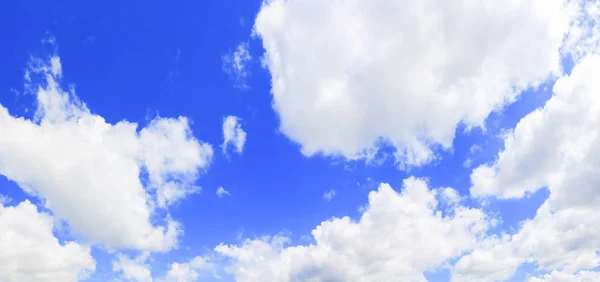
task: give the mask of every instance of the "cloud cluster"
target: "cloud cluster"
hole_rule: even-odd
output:
[[[496,162],[490,165],[483,165],[475,169],[471,176],[472,183],[471,194],[478,196],[496,196],[506,198],[520,198],[543,187],[550,191],[550,196],[541,206],[533,219],[525,221],[517,233],[504,239],[482,246],[472,254],[463,258],[457,263],[455,271],[463,277],[489,278],[492,272],[499,274],[498,279],[508,279],[519,264],[526,261],[534,261],[542,270],[556,271],[539,279],[550,281],[585,281],[583,274],[576,274],[581,270],[590,269],[600,266],[600,237],[600,185],[600,107],[600,81],[597,76],[600,71],[600,56],[591,55],[582,59],[570,75],[560,78],[555,84],[552,97],[543,108],[534,111],[522,119],[511,133],[506,136],[504,150],[499,153]],[[575,275],[568,279],[558,278]]]
[[[214,272],[214,266],[208,257],[197,256],[187,262],[181,263],[173,262],[169,267],[165,276],[161,278],[153,278],[151,274],[151,265],[147,261],[149,258],[149,253],[143,253],[135,259],[130,259],[130,258],[121,254],[118,254],[115,261],[113,261],[113,271],[119,273],[123,279],[128,281],[143,282],[150,282],[154,281],[163,282],[190,282],[197,281],[202,272]]]
[[[476,2],[465,0],[442,3],[438,1],[397,1],[375,0],[333,1],[306,0],[302,1],[273,0],[264,2],[257,16],[254,28],[266,51],[264,61],[272,76],[273,107],[280,117],[280,130],[292,140],[300,144],[303,153],[308,156],[318,153],[343,156],[349,159],[370,158],[373,150],[386,143],[395,147],[397,161],[401,167],[422,165],[435,158],[432,147],[451,148],[457,124],[462,123],[468,127],[482,126],[486,117],[493,111],[515,100],[522,90],[538,85],[549,77],[561,74],[560,49],[575,13],[563,0],[544,0],[501,2]]]
[[[425,272],[449,268],[453,281],[499,281],[511,278],[522,263],[534,263],[538,269],[527,281],[600,281],[600,232],[600,55],[600,9],[600,3],[574,0],[544,0],[493,2],[461,0],[445,3],[433,0],[417,1],[357,0],[341,1],[299,0],[267,0],[261,6],[253,29],[266,51],[263,62],[271,73],[273,108],[280,117],[280,132],[299,144],[304,155],[342,156],[347,159],[372,159],[381,146],[393,146],[397,164],[403,168],[424,165],[436,158],[435,148],[451,149],[457,125],[482,126],[489,114],[516,100],[521,92],[558,76],[552,96],[543,107],[526,115],[504,138],[504,147],[493,162],[478,166],[472,171],[470,193],[476,198],[521,199],[545,187],[551,193],[532,218],[522,222],[516,232],[494,234],[490,230],[497,220],[466,203],[472,200],[449,187],[431,189],[424,179],[407,177],[400,192],[384,183],[369,194],[369,202],[357,220],[346,217],[325,220],[312,231],[312,244],[292,245],[289,237],[278,235],[248,239],[239,244],[220,244],[210,256],[199,256],[185,262],[173,262],[161,278],[152,277],[151,252],[167,252],[177,247],[182,225],[170,216],[168,208],[200,189],[195,180],[211,165],[213,147],[194,138],[186,117],[169,118],[157,117],[144,126],[124,120],[111,125],[80,101],[72,88],[66,92],[61,86],[62,68],[59,57],[51,57],[48,62],[34,61],[26,73],[27,91],[34,93],[37,102],[34,118],[19,117],[0,104],[0,172],[48,209],[46,213],[27,200],[10,207],[12,200],[0,193],[0,281],[76,281],[88,278],[97,266],[89,250],[94,243],[108,249],[140,251],[135,259],[116,252],[112,270],[123,279],[144,282],[197,281],[204,272],[216,276],[224,261],[226,272],[241,282],[266,281],[426,281]],[[247,135],[238,116],[227,116],[223,121],[222,153],[243,153]],[[223,58],[224,69],[236,79],[236,87],[246,88],[247,62],[252,59],[245,42]],[[65,222],[78,242],[63,242],[54,235],[55,222]],[[561,59],[571,57],[576,64],[570,75],[563,75]],[[479,147],[473,145],[463,167],[470,168]],[[231,195],[222,186],[215,191],[218,198]],[[335,189],[322,195],[327,202],[335,196]]]
[[[181,225],[167,216],[161,216],[158,209],[165,208],[197,190],[194,183],[200,172],[209,166],[213,153],[211,146],[192,137],[186,118],[156,118],[139,131],[137,124],[125,121],[114,124],[107,123],[101,116],[93,113],[78,99],[73,90],[69,92],[63,90],[60,85],[62,67],[58,57],[52,57],[49,64],[36,63],[28,73],[31,80],[39,79],[39,84],[31,87],[37,99],[37,109],[33,120],[11,115],[6,108],[0,106],[0,174],[16,182],[27,194],[41,198],[44,204],[57,217],[66,221],[74,233],[85,239],[112,248],[125,248],[156,251],[166,251],[176,247]]]
[[[264,237],[246,241],[241,245],[219,245],[215,251],[231,259],[233,264],[226,270],[235,276],[236,281],[242,282],[261,281],[393,281],[426,281],[423,272],[445,266],[447,260],[457,257],[472,247],[492,223],[481,210],[465,207],[446,200],[442,195],[442,189],[431,190],[423,179],[409,178],[404,181],[403,190],[399,194],[387,184],[381,184],[378,189],[369,194],[369,204],[359,220],[355,221],[347,217],[331,219],[320,224],[312,232],[315,243],[308,245],[288,246],[289,238],[281,236]]]

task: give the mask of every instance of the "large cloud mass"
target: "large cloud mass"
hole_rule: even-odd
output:
[[[74,94],[60,88],[61,66],[59,57],[53,57],[48,64],[35,63],[28,77],[39,78],[41,82],[37,89],[33,87],[37,100],[37,108],[34,120],[13,116],[0,104],[0,173],[14,181],[29,194],[38,196],[43,199],[46,206],[58,217],[66,220],[74,232],[96,243],[101,243],[112,248],[130,248],[143,250],[164,251],[176,246],[180,228],[178,223],[168,218],[157,218],[159,208],[164,208],[196,190],[194,183],[200,170],[209,166],[213,152],[211,146],[200,142],[191,136],[187,118],[156,118],[138,132],[136,123],[124,121],[113,124],[108,123],[100,116],[92,113]]]
[[[384,140],[396,148],[397,161],[402,165],[421,165],[434,158],[431,146],[451,147],[456,127],[461,122],[469,126],[481,126],[489,113],[511,101],[524,89],[537,86],[549,76],[561,74],[559,50],[569,26],[571,14],[562,0],[504,1],[399,1],[377,0],[327,1],[313,0],[266,0],[256,18],[255,31],[262,40],[265,51],[265,62],[272,75],[273,107],[280,116],[282,133],[300,144],[304,154],[341,155],[351,159],[365,157]]]

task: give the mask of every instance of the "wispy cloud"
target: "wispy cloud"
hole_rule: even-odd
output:
[[[252,57],[248,49],[248,43],[244,42],[238,45],[232,52],[226,54],[222,57],[223,67],[223,71],[227,73],[231,78],[234,82],[234,87],[241,89],[247,89],[248,87],[246,79],[250,74],[246,66],[249,61],[251,61]]]

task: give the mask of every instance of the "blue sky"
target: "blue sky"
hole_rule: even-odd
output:
[[[163,208],[151,208],[153,226],[162,226],[171,219],[182,224],[176,246],[159,252],[149,248],[111,245],[81,230],[53,210],[44,183],[11,174],[11,163],[28,154],[24,151],[0,151],[0,194],[10,199],[2,205],[13,208],[28,198],[41,212],[55,217],[52,233],[62,245],[71,240],[90,248],[95,270],[78,277],[83,281],[142,281],[127,276],[127,270],[113,270],[119,255],[134,259],[151,273],[153,281],[163,281],[173,262],[185,263],[200,255],[212,263],[210,268],[197,267],[198,281],[352,281],[412,280],[414,272],[431,281],[526,281],[536,275],[542,281],[583,281],[598,265],[598,258],[581,255],[582,265],[543,263],[544,253],[524,244],[520,248],[533,251],[523,254],[515,250],[512,258],[495,256],[488,243],[503,249],[504,243],[495,241],[505,233],[512,249],[526,235],[523,220],[535,223],[537,210],[553,195],[571,184],[539,180],[530,188],[527,175],[554,174],[552,168],[539,172],[518,163],[538,162],[521,147],[505,148],[505,139],[529,140],[512,131],[518,123],[553,97],[553,84],[598,50],[593,15],[589,18],[591,33],[584,40],[569,33],[576,23],[563,18],[560,0],[542,14],[540,5],[516,5],[512,11],[499,4],[497,18],[486,20],[485,12],[466,5],[447,10],[434,1],[422,7],[445,16],[449,27],[448,35],[419,28],[430,23],[428,17],[410,19],[414,27],[393,17],[405,3],[359,1],[365,15],[351,5],[306,0],[270,1],[228,0],[224,1],[141,2],[20,1],[2,4],[0,59],[0,104],[13,117],[44,123],[34,117],[40,103],[38,87],[47,87],[46,75],[54,77],[65,92],[72,88],[91,113],[114,125],[124,120],[137,124],[138,133],[162,118],[187,117],[191,139],[211,144],[210,164],[191,166],[200,173],[182,181],[182,191],[202,187]],[[451,186],[463,198],[457,203],[446,203],[452,211],[437,207],[450,222],[454,205],[486,214],[486,230],[455,254],[420,269],[410,262],[407,273],[371,269],[356,276],[339,276],[329,261],[296,270],[293,262],[305,263],[279,249],[260,266],[214,249],[220,244],[243,249],[247,240],[269,241],[264,236],[282,235],[290,239],[289,245],[322,246],[310,234],[320,223],[347,216],[357,222],[369,202],[369,193],[386,182],[399,194],[407,177],[425,179],[430,190]],[[246,135],[241,152],[222,147],[224,118],[235,115]],[[478,250],[504,262],[514,258],[520,262],[494,273],[477,272],[477,263],[460,265]],[[495,186],[479,186],[471,181],[476,167],[492,167]],[[0,130],[0,144],[26,144],[22,136],[5,124]],[[51,57],[60,59],[61,74],[42,69],[40,77],[27,82],[25,74],[37,75],[36,61],[50,67]],[[264,276],[261,266],[287,269],[289,276]],[[413,162],[399,152],[417,150],[422,145],[431,152],[416,156]],[[528,193],[510,197],[502,187],[512,185]],[[458,19],[459,14],[483,15],[483,22]],[[581,194],[589,198],[600,196],[600,190],[595,185]],[[581,253],[598,252],[600,246],[591,241]],[[512,19],[506,14],[533,13],[530,19]],[[371,147],[379,151],[371,160],[360,155]],[[580,224],[589,231],[600,225],[592,219]],[[497,154],[504,150],[518,156],[504,161]],[[0,271],[0,278],[15,282],[18,276]],[[253,280],[238,270],[253,271],[263,280]],[[567,159],[584,167],[599,168],[593,163]],[[222,186],[230,194],[220,198],[215,191]],[[572,280],[552,280],[554,271]],[[425,44],[413,38],[412,32],[421,32]],[[593,155],[597,147],[585,147],[584,155]],[[98,179],[119,177],[98,171]],[[235,64],[241,49],[249,56]],[[147,197],[159,197],[149,187],[146,183]],[[6,261],[17,261],[15,270],[22,266],[17,258],[5,257]],[[488,32],[470,28],[479,25],[490,28]],[[534,140],[545,140],[543,135],[530,134]],[[393,51],[376,49],[389,43]],[[521,172],[503,174],[513,166]],[[544,33],[526,43],[521,39]],[[323,196],[329,191],[336,191],[330,200]],[[379,239],[394,241],[394,233]],[[419,74],[431,72],[432,81]],[[399,109],[388,112],[385,103]],[[473,34],[483,36],[470,43]],[[595,89],[587,84],[576,89]],[[280,266],[287,257],[292,264]],[[579,175],[569,169],[561,173]],[[35,192],[26,193],[29,184]]]

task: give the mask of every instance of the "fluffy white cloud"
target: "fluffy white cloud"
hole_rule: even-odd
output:
[[[222,186],[218,188],[216,192],[216,195],[220,198],[227,196],[230,196],[231,195],[230,192],[225,189]]]
[[[471,176],[472,185],[471,194],[478,196],[495,195],[506,198],[518,198],[546,186],[552,191],[551,199],[555,204],[568,205],[583,201],[589,204],[598,203],[594,182],[580,183],[583,176],[586,180],[595,179],[595,172],[599,164],[596,157],[600,152],[600,148],[596,142],[600,131],[600,99],[596,93],[600,90],[600,81],[595,77],[600,67],[600,57],[591,55],[574,68],[571,75],[560,78],[553,87],[554,94],[544,107],[529,114],[520,121],[515,128],[505,139],[505,149],[499,153],[496,162],[490,165],[483,165],[475,169]],[[570,187],[577,183],[577,188]],[[563,190],[569,189],[568,194]]]
[[[14,207],[0,205],[0,281],[11,282],[47,281],[52,282],[74,282],[88,277],[95,269],[96,264],[90,253],[90,247],[71,242],[60,243],[53,233],[53,219],[51,215],[38,211],[36,207],[27,200]]]
[[[224,119],[222,128],[223,130],[223,138],[224,140],[222,146],[223,153],[226,154],[229,146],[233,146],[237,153],[242,153],[245,145],[246,139],[247,134],[241,127],[240,119],[235,116],[228,116]]]
[[[315,243],[309,245],[287,246],[289,239],[281,236],[265,237],[252,240],[248,239],[241,245],[220,245],[214,250],[231,259],[233,263],[226,269],[238,282],[264,281],[425,281],[422,272],[444,266],[446,260],[459,256],[473,245],[489,226],[489,222],[482,211],[461,206],[448,206],[444,199],[439,201],[441,190],[430,190],[423,180],[412,178],[404,180],[404,190],[399,194],[387,184],[381,184],[378,190],[369,193],[369,205],[357,222],[347,217],[331,219],[322,223],[312,231]],[[442,206],[448,207],[444,215],[438,208]]]
[[[508,278],[520,263],[527,261],[536,262],[540,269],[550,271],[557,270],[570,275],[581,269],[589,269],[600,266],[600,236],[600,164],[600,81],[597,76],[600,71],[600,56],[593,55],[583,58],[573,70],[571,75],[560,78],[556,83],[553,90],[554,94],[544,107],[529,114],[520,121],[514,130],[506,136],[504,150],[500,152],[495,163],[476,168],[471,175],[472,186],[471,193],[478,196],[496,196],[506,198],[518,198],[544,187],[549,188],[550,196],[541,206],[533,219],[523,222],[520,230],[505,240],[482,247],[471,255],[462,258],[456,265],[455,272],[460,275],[471,275],[474,269],[501,271],[508,273],[501,278]],[[544,277],[550,281],[562,281],[559,274]],[[574,278],[566,281],[580,281],[584,278]],[[503,265],[506,261],[516,261],[510,264]],[[482,271],[480,277],[490,274]]]
[[[524,89],[537,86],[549,76],[561,74],[560,49],[574,12],[561,0],[543,0],[500,2],[481,2],[466,0],[448,2],[426,1],[353,0],[345,1],[294,0],[265,0],[256,19],[254,30],[261,39],[266,52],[264,61],[272,76],[273,107],[280,116],[280,130],[291,139],[299,143],[304,154],[341,155],[349,159],[366,158],[384,141],[396,147],[396,157],[401,166],[423,164],[433,159],[432,146],[451,147],[457,125],[462,122],[468,126],[481,126],[490,112],[512,101]]]
[[[67,92],[60,88],[61,69],[60,58],[52,57],[49,65],[37,64],[29,72],[30,80],[40,79],[40,85],[32,86],[37,99],[37,108],[34,120],[13,116],[0,104],[0,173],[14,181],[26,192],[44,199],[44,203],[58,218],[65,219],[74,232],[96,243],[101,243],[112,248],[131,248],[144,250],[165,251],[175,247],[180,229],[179,224],[168,217],[158,217],[157,208],[164,208],[196,190],[194,183],[200,171],[208,167],[213,154],[211,146],[198,141],[191,135],[187,119],[183,117],[174,119],[157,117],[144,128],[138,131],[137,124],[125,121],[114,124],[107,123],[101,116],[91,113],[84,103],[78,100],[73,90]]]

